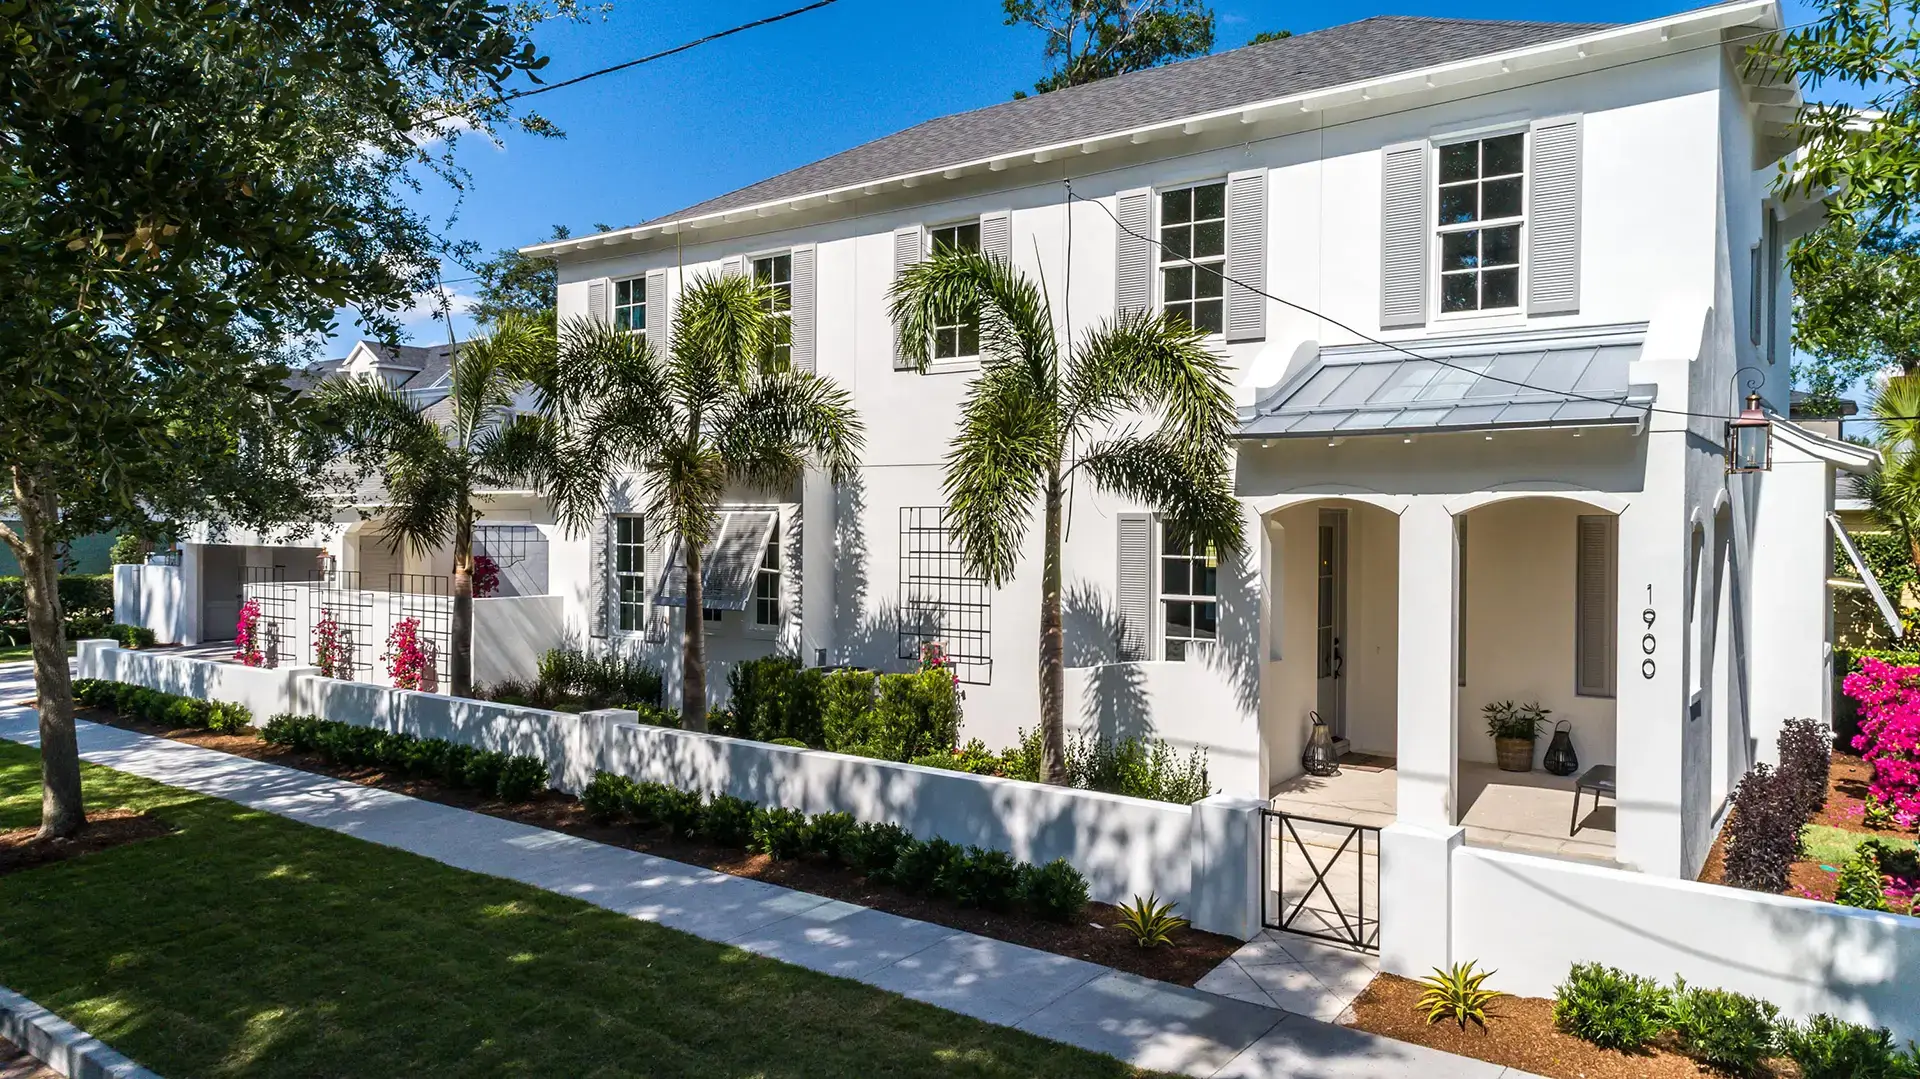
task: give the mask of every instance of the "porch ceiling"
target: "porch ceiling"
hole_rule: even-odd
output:
[[[1654,398],[1654,386],[1629,382],[1630,365],[1641,354],[1645,323],[1621,326],[1417,341],[1398,346],[1372,344],[1323,348],[1314,361],[1241,414],[1240,438],[1322,437],[1643,423]]]

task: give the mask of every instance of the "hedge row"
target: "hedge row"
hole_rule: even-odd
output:
[[[949,899],[964,905],[1005,912],[1022,906],[1038,917],[1065,923],[1077,917],[1089,901],[1084,877],[1062,858],[1040,867],[1018,861],[1006,852],[958,845],[939,838],[922,841],[898,825],[857,821],[849,813],[806,814],[787,808],[763,808],[747,800],[719,793],[704,801],[700,794],[657,783],[639,783],[612,773],[598,772],[580,798],[590,817],[602,823],[624,820],[646,827],[663,827],[679,838],[696,837],[716,845],[749,849],[783,860],[814,856],[862,874],[871,882],[893,886],[909,894]]]
[[[1823,805],[1827,796],[1833,735],[1828,725],[1815,720],[1798,718],[1785,721],[1778,739],[1778,768],[1762,763],[1750,770],[1735,789],[1727,830],[1725,881],[1736,887],[1776,893],[1786,890],[1790,865],[1802,855],[1802,828]]]
[[[86,575],[73,574],[58,576],[56,588],[63,611],[71,618],[83,615],[110,618],[113,607],[113,579],[111,574]],[[24,580],[18,576],[0,576],[0,623],[24,622],[26,615]]]
[[[85,706],[111,708],[120,715],[175,727],[201,728],[224,733],[240,732],[250,726],[253,719],[250,709],[238,703],[209,701],[200,698],[177,695],[127,683],[94,679],[77,679],[73,684],[74,698]]]
[[[332,764],[346,766],[375,765],[477,791],[510,802],[524,802],[549,787],[550,777],[547,765],[538,757],[484,750],[438,738],[423,739],[407,734],[322,719],[317,716],[282,713],[271,718],[262,732],[263,740],[302,752],[316,752]]]

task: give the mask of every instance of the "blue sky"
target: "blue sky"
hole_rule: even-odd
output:
[[[451,232],[488,250],[538,241],[557,223],[583,234],[599,224],[623,226],[680,208],[936,116],[1001,102],[1039,77],[1043,42],[1038,31],[1003,26],[999,0],[839,0],[833,6],[715,42],[676,56],[536,97],[529,103],[567,132],[564,139],[509,138],[499,150],[476,138],[462,140],[460,158],[474,177]],[[1303,32],[1380,14],[1628,23],[1692,6],[1684,0],[1566,0],[1552,4],[1511,0],[1341,0],[1310,6],[1273,0],[1215,0],[1217,49],[1239,46],[1264,29]],[[797,6],[796,0],[723,0],[702,4],[617,1],[606,17],[586,24],[548,23],[536,38],[550,62],[544,75],[553,82]],[[449,191],[430,185],[416,205],[443,218],[454,206]],[[422,313],[409,323],[415,341],[440,340],[446,330]],[[1789,22],[1805,17],[1803,4],[1788,5]],[[473,286],[455,281],[454,293]]]

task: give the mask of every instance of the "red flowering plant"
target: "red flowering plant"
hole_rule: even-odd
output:
[[[348,634],[338,623],[330,609],[322,608],[320,620],[314,625],[313,642],[315,661],[323,676],[336,678],[349,679],[353,678],[351,644]]]
[[[948,672],[956,686],[960,681],[952,659],[941,642],[930,641],[921,643],[919,650],[918,671],[943,670]]]
[[[395,688],[434,691],[437,685],[432,642],[421,634],[419,619],[409,617],[397,621],[390,631],[383,659],[387,660],[390,677]]]
[[[1842,690],[1859,704],[1860,730],[1851,743],[1874,768],[1869,788],[1867,816],[1870,823],[1879,819],[1908,830],[1920,822],[1920,667],[1896,667],[1874,657],[1863,657],[1859,669],[1845,678]]]
[[[261,610],[257,599],[249,598],[244,601],[240,608],[236,630],[234,659],[245,666],[260,667],[266,664],[266,655],[263,647],[265,632]]]
[[[499,586],[499,569],[495,559],[486,555],[475,555],[472,560],[473,596],[477,598],[489,598],[497,593]]]

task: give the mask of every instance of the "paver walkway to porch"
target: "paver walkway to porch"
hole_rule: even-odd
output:
[[[1332,1025],[1257,1004],[1133,976],[1098,965],[406,796],[84,721],[77,726],[84,760],[409,852],[467,870],[503,877],[777,959],[855,980],[960,1013],[1129,1060],[1139,1066],[1205,1077],[1453,1077],[1522,1079],[1523,1073]],[[25,708],[0,709],[0,739],[37,744],[36,716]],[[0,667],[0,694],[19,699],[18,673]]]

